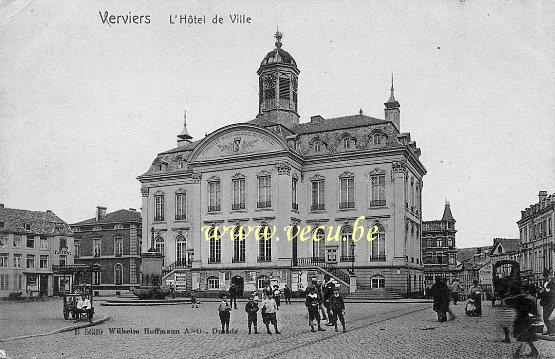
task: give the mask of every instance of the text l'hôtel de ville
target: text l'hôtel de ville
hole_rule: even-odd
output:
[[[183,14],[169,14],[169,24],[195,25],[212,24],[222,24],[226,23],[237,24],[250,24],[253,22],[250,16],[243,14],[230,14],[226,16],[215,15]],[[112,25],[135,24],[150,24],[152,19],[150,14],[133,14],[131,11],[126,14],[115,14],[108,11],[99,11],[101,22],[111,27]]]

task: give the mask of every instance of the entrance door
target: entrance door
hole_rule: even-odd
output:
[[[39,277],[39,296],[47,296],[48,294],[48,275],[42,275],[42,273]]]
[[[243,296],[244,286],[244,278],[240,276],[236,276],[231,278],[231,284],[235,284],[238,297],[242,297]]]

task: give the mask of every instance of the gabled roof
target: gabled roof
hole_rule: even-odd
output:
[[[70,225],[73,226],[92,225],[99,224],[116,223],[141,222],[141,216],[140,212],[122,209],[108,214],[103,218],[97,221],[96,218],[93,218],[72,224]]]
[[[8,233],[44,235],[74,235],[69,226],[69,225],[62,220],[51,211],[36,211],[15,209],[0,207],[0,222],[3,222],[3,228],[0,228],[0,232]],[[24,228],[26,224],[30,224],[30,229],[28,230]]]
[[[503,254],[506,254],[518,252],[520,249],[520,241],[518,238],[514,239],[500,238],[494,238],[494,244],[491,249],[489,253],[489,255],[493,255],[497,254],[497,249],[500,245],[503,248],[504,252]]]

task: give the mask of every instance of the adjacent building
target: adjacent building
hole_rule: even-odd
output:
[[[435,278],[439,276],[444,278],[450,283],[457,275],[457,252],[455,238],[456,231],[455,226],[456,221],[453,216],[450,207],[450,203],[446,201],[443,215],[441,220],[424,221],[422,232],[422,258],[424,266],[425,280],[425,286],[430,287],[434,284]]]
[[[519,230],[521,251],[522,249],[521,266],[522,272],[528,279],[531,283],[541,284],[544,272],[551,271],[553,274],[555,263],[555,241],[554,237],[555,209],[555,193],[548,195],[548,191],[539,191],[538,202],[521,211],[521,218],[517,223]]]
[[[74,260],[73,243],[73,234],[69,226],[51,211],[36,211],[6,208],[0,203],[0,297],[5,297],[12,293],[20,293],[24,296],[47,296],[56,295],[71,288],[71,278],[67,279],[56,275],[52,271],[52,265],[60,265],[73,264]]]
[[[423,276],[421,257],[422,201],[421,192],[426,171],[420,160],[420,150],[409,134],[401,131],[400,104],[395,98],[392,84],[383,119],[368,116],[361,110],[354,114],[333,118],[316,115],[301,123],[297,109],[302,99],[298,92],[299,68],[291,55],[282,49],[281,35],[278,31],[274,49],[267,53],[257,70],[259,86],[258,113],[255,119],[225,126],[196,141],[188,133],[185,120],[183,131],[178,135],[178,146],[158,154],[146,173],[138,177],[142,185],[143,254],[152,248],[164,255],[163,280],[175,280],[176,287],[210,292],[228,288],[232,282],[246,290],[253,290],[268,282],[292,288],[306,287],[311,277],[329,273],[344,287],[356,276],[357,289],[387,289],[403,294],[422,290]],[[221,231],[223,226],[258,226],[266,236],[283,235],[282,229],[299,225],[298,230],[293,230],[291,240],[282,237],[256,241],[252,234],[242,241],[240,234]],[[375,241],[353,241],[353,223],[361,214],[365,219],[359,223],[368,231],[375,226]],[[298,231],[309,227],[309,234],[318,240],[300,241]],[[341,240],[329,241],[325,239],[331,226],[337,229]],[[211,239],[206,240],[204,226],[219,227],[218,231],[210,232]]]
[[[118,294],[140,284],[141,246],[142,235],[141,230],[141,213],[134,209],[122,209],[108,214],[106,207],[97,207],[95,217],[70,225],[75,235],[75,264],[96,264],[100,265],[102,272],[93,274],[93,283],[96,291],[103,294]]]

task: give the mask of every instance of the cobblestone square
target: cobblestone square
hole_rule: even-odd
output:
[[[113,320],[98,326],[73,332],[0,342],[0,348],[11,358],[261,358],[330,358],[334,357],[369,358],[508,358],[515,351],[516,344],[499,344],[502,338],[499,311],[486,306],[483,318],[468,318],[463,313],[464,305],[453,306],[458,318],[446,323],[437,323],[430,304],[347,303],[346,317],[348,333],[335,333],[332,327],[326,327],[326,332],[310,333],[305,306],[301,303],[280,307],[278,318],[281,335],[271,334],[248,335],[244,303],[239,303],[239,310],[232,310],[231,323],[232,333],[224,335],[213,333],[219,326],[216,302],[204,302],[199,309],[185,305],[132,307],[115,307],[97,306],[97,316],[109,315]],[[61,319],[61,301],[53,300],[37,303],[1,303],[0,339],[48,332],[73,323]],[[555,358],[555,346],[552,342],[541,340],[536,342],[542,358]],[[119,328],[124,334],[115,334]],[[149,334],[145,334],[145,328],[149,328]],[[259,330],[263,325],[259,319]],[[171,334],[161,334],[165,330]]]

